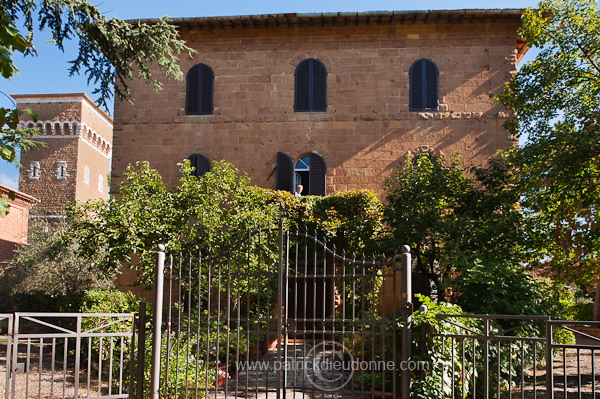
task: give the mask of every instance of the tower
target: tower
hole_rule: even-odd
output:
[[[21,155],[20,161],[22,165],[19,175],[19,190],[39,199],[43,214],[49,217],[63,216],[66,202],[73,201],[83,201],[99,198],[104,199],[108,198],[108,184],[112,147],[112,134],[113,122],[111,117],[97,106],[85,93],[71,93],[67,94],[12,94],[19,109],[30,108],[38,114],[38,121],[34,122],[26,117],[19,123],[23,128],[37,127],[41,130],[35,140],[44,143]]]

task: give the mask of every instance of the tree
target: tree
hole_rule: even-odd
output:
[[[527,211],[531,243],[554,272],[554,277],[586,288],[596,284],[596,301],[595,318],[600,320],[600,233],[598,222],[600,191],[600,135],[598,120],[600,113],[600,13],[594,0],[543,0],[537,9],[525,10],[520,36],[527,38],[528,46],[542,49],[535,60],[524,65],[506,86],[499,98],[515,115],[504,125],[511,133],[528,139],[521,148],[511,150],[510,160],[518,171],[523,208]]]
[[[150,65],[154,66],[167,77],[182,79],[183,75],[178,64],[178,55],[182,52],[194,52],[179,38],[176,26],[170,24],[168,18],[161,18],[152,23],[131,23],[114,18],[108,19],[94,6],[85,0],[46,0],[38,2],[34,0],[0,0],[0,68],[3,78],[8,79],[19,71],[13,60],[14,51],[29,55],[35,55],[34,40],[34,18],[39,21],[37,28],[41,30],[48,29],[52,31],[53,41],[61,51],[66,40],[76,39],[79,45],[78,56],[71,62],[70,75],[84,73],[88,78],[88,82],[97,86],[93,93],[98,95],[98,104],[106,108],[108,99],[115,93],[120,100],[132,100],[128,84],[129,80],[137,76],[156,89],[161,89],[161,83],[152,73]],[[2,131],[0,138],[0,156],[10,162],[15,162],[17,146],[27,150],[33,144],[31,137],[34,131],[18,130],[18,120],[21,113],[15,109],[0,108],[0,124]],[[0,216],[7,211],[7,204],[3,199],[0,203]],[[21,22],[26,33],[22,35],[16,23]],[[34,119],[34,113],[28,110]]]
[[[399,251],[398,243],[408,243],[416,263],[416,271],[434,282],[440,291],[453,278],[479,264],[490,264],[505,263],[517,265],[528,257],[524,244],[524,233],[521,227],[522,216],[517,206],[518,194],[510,187],[510,171],[503,159],[492,159],[487,168],[470,168],[471,178],[465,174],[458,157],[449,162],[442,158],[422,156],[416,159],[408,158],[389,182],[390,190],[384,212],[386,222],[390,228],[390,236],[385,245],[387,251]]]
[[[55,310],[72,311],[77,310],[85,292],[90,289],[99,289],[112,287],[113,274],[107,274],[98,268],[93,260],[82,257],[78,242],[72,237],[68,233],[70,227],[68,222],[63,220],[49,224],[45,218],[37,218],[32,221],[29,234],[28,244],[20,246],[6,271],[7,275],[3,282],[7,302],[13,300],[24,308],[20,310],[40,310],[39,305],[44,310]],[[105,252],[105,248],[97,248],[97,256],[101,256]],[[34,302],[23,300],[26,298],[35,298]]]

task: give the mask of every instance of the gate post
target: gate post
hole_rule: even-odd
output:
[[[554,399],[554,393],[553,384],[554,380],[553,365],[553,326],[550,320],[546,320],[546,395],[545,397],[549,399]]]
[[[156,275],[155,288],[154,319],[153,332],[151,374],[151,399],[159,399],[160,368],[161,356],[161,331],[162,323],[163,301],[164,279],[165,247],[162,243],[158,245]]]
[[[136,377],[135,394],[135,399],[143,399],[144,389],[144,375],[146,338],[146,301],[140,301],[139,306],[138,329],[137,355],[135,359],[135,373]],[[132,383],[132,394],[134,385]],[[135,375],[132,371],[131,376]]]
[[[277,317],[278,321],[276,330],[277,344],[277,358],[280,363],[278,366],[287,365],[287,350],[286,346],[287,340],[287,312],[288,308],[287,283],[287,248],[284,247],[283,214],[283,207],[281,207],[278,228],[278,245],[279,249],[278,274],[278,288],[277,311]],[[286,398],[287,376],[287,367],[277,367],[276,371],[277,387],[277,399]]]
[[[412,302],[412,265],[410,248],[407,244],[402,247],[401,265],[402,279],[401,295],[402,299],[402,320],[403,324],[402,331],[402,345],[401,380],[401,399],[409,399],[410,395],[411,371],[408,367],[411,356],[411,330],[413,305]]]

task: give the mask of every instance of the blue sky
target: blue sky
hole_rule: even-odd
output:
[[[519,8],[534,7],[538,1],[523,1],[509,0],[489,2],[469,0],[457,1],[422,0],[417,2],[382,0],[359,1],[355,0],[308,0],[292,2],[281,0],[257,0],[253,1],[231,0],[223,0],[212,2],[205,2],[194,0],[106,0],[100,1],[92,0],[106,15],[123,19],[156,18],[166,15],[173,17],[193,17],[282,13],[303,13],[414,10],[481,8]],[[92,92],[94,87],[89,87],[84,76],[68,77],[68,61],[76,57],[76,46],[72,44],[65,47],[65,52],[61,53],[53,44],[47,42],[48,36],[42,33],[35,37],[35,46],[39,54],[37,57],[15,57],[15,61],[21,72],[9,81],[0,80],[0,107],[12,107],[12,101],[5,95],[12,94],[59,93],[63,92]],[[17,167],[0,160],[0,184],[17,189]]]

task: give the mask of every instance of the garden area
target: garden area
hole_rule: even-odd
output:
[[[495,156],[484,165],[464,165],[458,155],[405,157],[389,179],[384,196],[365,190],[301,197],[252,185],[248,176],[225,161],[215,162],[207,173],[197,178],[188,159],[180,163],[180,179],[169,188],[149,162],[139,162],[124,171],[117,195],[108,199],[68,205],[64,220],[51,222],[39,217],[31,224],[29,244],[21,247],[9,267],[0,269],[0,313],[39,312],[138,313],[137,335],[123,338],[126,349],[116,349],[116,340],[83,343],[87,364],[80,377],[99,384],[96,392],[149,392],[153,308],[149,304],[146,316],[139,314],[140,298],[118,283],[123,266],[136,270],[136,292],[150,297],[155,279],[157,244],[163,244],[169,256],[165,289],[167,301],[161,330],[160,375],[172,384],[162,386],[161,397],[202,397],[236,391],[254,375],[235,362],[305,358],[322,341],[334,342],[322,352],[347,365],[352,359],[395,364],[384,372],[350,370],[353,378],[346,380],[344,370],[330,378],[349,382],[342,396],[392,397],[399,392],[402,331],[408,319],[397,296],[402,277],[396,274],[397,258],[405,244],[411,248],[412,287],[416,295],[412,317],[411,359],[433,365],[431,370],[412,370],[412,398],[479,397],[492,391],[491,397],[534,397],[548,389],[546,374],[566,395],[584,384],[598,391],[598,361],[593,320],[600,321],[600,283],[598,215],[600,192],[600,142],[598,135],[600,100],[600,20],[594,1],[543,0],[538,9],[525,11],[520,35],[541,51],[535,60],[523,66],[497,97],[500,103],[515,114],[504,124],[510,136],[523,142]],[[47,368],[64,370],[71,356],[80,356],[68,337],[56,342],[57,337],[30,345],[40,378]],[[9,316],[0,321],[0,363],[9,364]],[[264,387],[289,383],[285,373],[263,370]],[[134,356],[138,364],[129,368],[109,366]],[[110,326],[105,334],[122,334],[128,327]],[[78,381],[75,375],[64,372],[61,381]],[[88,333],[105,329],[93,324],[84,327]],[[65,320],[59,327],[68,330],[75,327]],[[567,376],[569,369],[578,373],[575,381]],[[6,368],[0,371],[1,381],[7,381]]]

